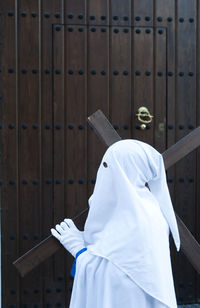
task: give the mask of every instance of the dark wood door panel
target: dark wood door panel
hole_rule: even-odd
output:
[[[87,205],[87,198],[92,193],[97,169],[105,148],[86,124],[87,116],[100,108],[110,120],[122,138],[136,138],[149,142],[162,152],[194,128],[199,124],[199,26],[199,5],[197,0],[165,0],[161,1],[145,0],[124,0],[122,7],[120,0],[75,0],[43,0],[38,2],[20,0],[22,1],[0,1],[0,23],[3,30],[0,34],[0,131],[1,173],[0,177],[2,218],[2,261],[3,307],[41,307],[66,306],[69,301],[72,282],[69,277],[69,271],[73,259],[63,251],[43,264],[40,268],[21,281],[12,265],[12,261],[49,234],[51,226],[66,216],[73,216]],[[200,237],[199,218],[199,170],[199,149],[167,171],[168,183],[175,208],[177,212],[199,241]],[[199,297],[199,278],[185,258],[172,250],[172,257],[178,303],[188,303],[197,301]],[[143,131],[137,129],[138,122],[135,114],[143,103],[154,117],[150,129]],[[78,222],[79,227],[83,226],[84,218]]]
[[[87,201],[93,189],[98,166],[105,149],[101,142],[97,139],[95,135],[86,125],[86,118],[99,108],[109,117],[115,128],[123,138],[136,138],[157,145],[160,149],[165,149],[166,138],[164,127],[162,132],[158,129],[160,122],[165,122],[166,110],[166,28],[141,27],[101,26],[94,25],[56,24],[53,29],[53,69],[54,73],[53,84],[53,109],[54,133],[53,137],[54,175],[54,224],[66,217],[71,217],[87,206]],[[55,255],[54,276],[59,277],[64,269],[69,273],[72,262],[72,257],[62,251]],[[140,106],[146,106],[154,116],[150,129],[144,131],[135,128],[139,125],[136,114]],[[66,286],[67,298],[70,298],[71,281],[69,275],[66,278]],[[77,224],[83,228],[84,218]],[[155,77],[157,71],[161,73]]]

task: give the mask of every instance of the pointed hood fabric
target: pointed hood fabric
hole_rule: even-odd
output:
[[[164,165],[162,155],[149,144],[136,140],[130,139],[119,141],[110,146],[104,155],[98,170],[94,191],[89,200],[90,210],[84,228],[84,239],[88,249],[91,253],[108,259],[125,273],[146,292],[163,303],[172,308],[177,307],[175,295],[171,265],[169,245],[169,229],[171,231],[178,251],[180,248],[180,239],[176,220],[167,185]],[[150,190],[144,184],[148,183]]]

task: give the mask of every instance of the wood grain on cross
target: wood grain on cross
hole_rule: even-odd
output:
[[[53,254],[62,247],[58,240],[51,235],[45,239],[37,245],[15,261],[13,263],[21,275],[23,277],[34,268]],[[198,127],[189,134],[184,137],[175,144],[168,149],[162,154],[164,161],[166,170],[167,169],[200,145],[200,127]],[[181,242],[181,249],[198,273],[200,273],[200,246],[199,244],[191,233],[187,228],[180,218],[176,215],[177,220],[180,234]],[[102,112],[99,110],[87,118],[90,125],[96,133],[97,135],[107,147],[122,139]],[[71,219],[75,220],[88,210],[88,208],[86,208],[76,216]]]

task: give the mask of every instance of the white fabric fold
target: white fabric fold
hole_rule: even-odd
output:
[[[157,164],[157,176],[148,182],[148,185],[152,194],[154,195],[158,202],[161,210],[167,221],[171,231],[177,250],[178,252],[180,249],[180,238],[176,219],[168,188],[166,178],[164,163],[162,155],[158,155]],[[146,151],[148,156],[149,154],[149,159],[151,162],[151,152]],[[143,146],[143,144],[140,145]]]
[[[125,274],[110,261],[100,257],[92,255],[86,251],[78,257],[77,262],[76,274],[73,286],[70,304],[69,308],[166,308],[166,305],[158,301],[145,292],[139,287]]]
[[[110,261],[114,264],[147,293],[164,304],[171,308],[177,307],[171,266],[169,243],[169,227],[172,232],[177,249],[180,247],[180,242],[177,224],[170,197],[166,181],[166,176],[163,162],[161,154],[148,144],[140,141],[131,139],[117,142],[110,147],[106,152],[99,167],[94,191],[89,200],[90,210],[85,224],[84,233],[84,240],[89,252],[96,256],[100,256]],[[151,191],[145,186],[146,181],[148,183]]]

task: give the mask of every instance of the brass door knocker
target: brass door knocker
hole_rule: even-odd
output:
[[[146,124],[150,124],[152,121],[153,115],[151,115],[148,109],[148,108],[142,106],[138,109],[138,113],[135,115],[138,117],[138,121],[141,123],[140,126],[141,129],[144,130],[148,127],[147,126]]]

